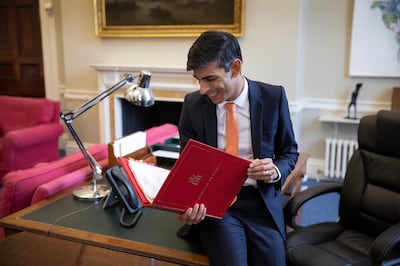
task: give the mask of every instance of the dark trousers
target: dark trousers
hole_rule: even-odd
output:
[[[235,204],[230,207],[227,213],[222,220],[212,219],[207,219],[199,224],[199,232],[203,247],[210,261],[210,265],[217,266],[223,265],[236,266],[256,265],[267,266],[282,266],[286,265],[285,252],[285,241],[280,234],[276,226],[259,193],[256,188],[250,186],[248,187],[243,187],[239,193]]]

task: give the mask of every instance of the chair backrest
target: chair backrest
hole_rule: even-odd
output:
[[[349,163],[344,181],[342,194],[339,208],[340,222],[346,226],[362,232],[368,235],[375,237],[393,224],[400,222],[400,111],[381,110],[375,115],[367,116],[362,118],[359,125],[358,134],[359,149],[355,152]]]
[[[21,97],[0,95],[0,104],[1,108],[0,113],[0,136],[10,131],[14,130],[46,123],[59,123],[60,102],[44,98]]]

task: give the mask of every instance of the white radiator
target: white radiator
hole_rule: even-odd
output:
[[[326,142],[325,149],[325,176],[331,178],[344,178],[346,172],[347,164],[354,152],[358,148],[358,144],[356,140],[348,140],[332,138],[327,138],[325,142]]]

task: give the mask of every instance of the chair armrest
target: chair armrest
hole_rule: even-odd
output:
[[[400,264],[395,264],[400,262],[399,258],[395,258],[394,260],[390,260],[389,256],[394,247],[400,243],[400,223],[397,223],[386,230],[378,236],[372,244],[370,251],[371,260],[380,265],[384,262],[386,263],[383,265],[398,265]]]
[[[179,134],[177,126],[172,124],[167,123],[162,125],[153,127],[146,130],[146,144],[150,146],[151,146],[158,143],[163,143],[168,139],[178,135]]]
[[[340,193],[342,188],[342,184],[338,183],[333,183],[331,184],[325,184],[309,188],[301,192],[297,193],[294,197],[290,198],[284,207],[285,222],[289,226],[293,228],[297,228],[302,227],[295,223],[295,219],[299,209],[308,201],[321,195],[330,193],[335,192]]]
[[[5,152],[9,152],[16,148],[24,148],[35,146],[40,143],[47,142],[50,140],[58,139],[61,134],[63,133],[64,129],[59,123],[50,123],[48,124],[43,124],[32,127],[25,128],[12,131],[9,132],[4,135],[3,143]]]
[[[31,200],[31,205],[42,200],[50,197],[70,187],[91,177],[92,171],[89,165],[82,168],[80,168],[74,171],[58,177],[46,183],[42,184],[36,188]],[[108,167],[108,159],[106,158],[98,161],[99,165],[103,168],[103,173]]]

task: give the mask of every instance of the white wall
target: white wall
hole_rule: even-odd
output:
[[[380,108],[389,106],[392,87],[400,84],[400,78],[353,78],[348,76],[348,72],[353,2],[348,0],[301,0],[291,1],[269,0],[247,0],[245,4],[245,27],[244,36],[239,39],[243,52],[245,74],[251,78],[285,86],[289,100],[300,149],[308,151],[318,164],[324,157],[324,139],[332,133],[332,125],[318,122],[320,114],[330,113],[345,114],[353,86],[360,81],[364,84],[360,92],[358,103],[359,109],[365,113],[374,112]],[[97,93],[97,79],[93,64],[106,64],[140,66],[175,67],[185,68],[187,51],[195,37],[151,38],[100,38],[95,36],[93,0],[71,0],[67,1],[53,0],[54,12],[52,18],[47,14],[41,14],[42,20],[54,20],[56,30],[42,33],[49,38],[54,38],[57,44],[56,52],[43,51],[51,54],[53,61],[57,62],[58,87],[54,89],[59,91],[63,108],[73,108],[85,99]],[[84,142],[98,142],[98,114],[96,108],[73,123]],[[339,126],[339,135],[355,138],[357,126]],[[64,92],[79,96],[74,100],[63,98]]]
[[[61,5],[62,28],[65,69],[65,86],[76,89],[93,89],[96,85],[95,74],[89,65],[101,63],[128,65],[170,67],[185,67],[187,51],[196,37],[172,38],[99,38],[94,35],[94,28],[93,1],[89,0],[80,1],[76,0],[60,1]],[[252,78],[264,80],[285,85],[288,89],[290,97],[295,86],[294,81],[296,74],[296,59],[298,11],[298,1],[292,1],[291,5],[281,1],[246,1],[245,35],[239,40],[243,50],[246,74]]]

